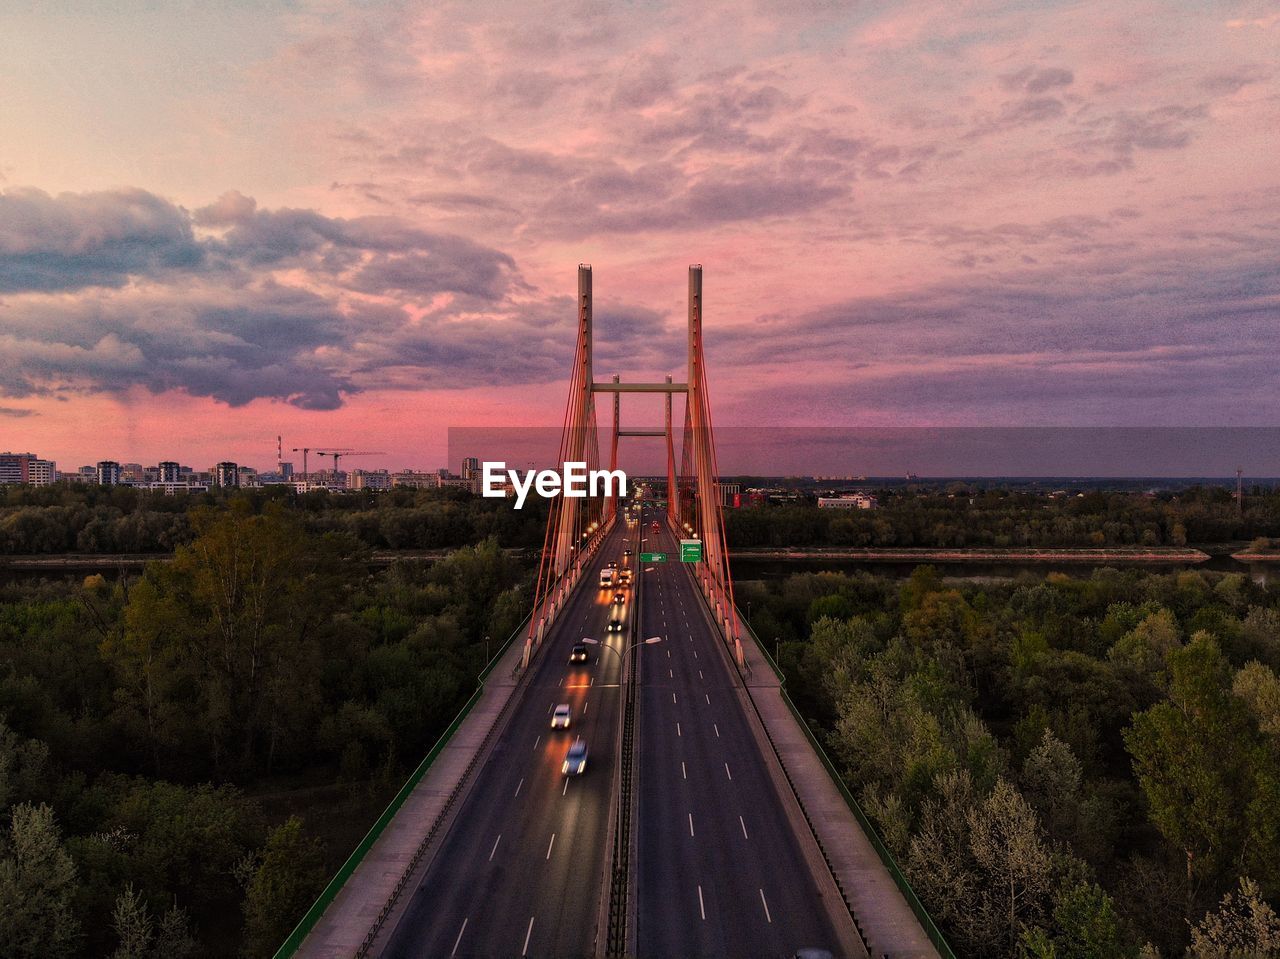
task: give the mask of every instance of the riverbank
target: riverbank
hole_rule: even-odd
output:
[[[905,548],[895,549],[849,548],[730,549],[729,560],[762,561],[795,561],[799,562],[832,561],[843,563],[984,564],[1028,563],[1102,565],[1181,565],[1202,563],[1211,559],[1210,554],[1194,548],[1161,547],[1139,548],[1089,548],[1027,549],[1016,548],[954,549]]]

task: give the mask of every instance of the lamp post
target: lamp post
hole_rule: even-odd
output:
[[[615,653],[620,658],[620,667],[624,662],[624,658],[626,653],[641,646],[646,645],[658,644],[664,641],[664,637],[658,636],[654,636],[640,641],[627,647],[620,653],[615,649],[607,644],[593,638],[583,637],[581,641],[585,644],[597,646]]]

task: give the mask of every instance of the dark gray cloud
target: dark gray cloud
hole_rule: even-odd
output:
[[[36,415],[34,410],[20,408],[0,406],[0,417],[11,418],[24,418]]]
[[[1041,94],[1054,88],[1070,86],[1074,80],[1073,71],[1059,67],[1038,67],[1028,66],[1000,77],[1000,83],[1007,90],[1024,92],[1033,96]]]
[[[0,192],[0,293],[27,291],[69,291],[91,286],[120,287],[135,277],[156,277],[200,267],[206,261],[206,250],[194,237],[189,217],[182,209],[146,191],[136,189],[53,196],[40,190],[24,188]]]

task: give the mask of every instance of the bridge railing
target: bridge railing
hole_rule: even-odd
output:
[[[898,887],[924,931],[943,959],[957,959],[942,933],[915,893],[910,883],[876,829],[846,785],[844,779],[820,742],[793,702],[786,689],[786,676],[739,610],[739,622],[751,637],[756,646],[779,680],[781,696],[807,738],[894,882]]]
[[[370,829],[359,843],[288,937],[275,953],[273,959],[288,959],[294,955],[348,880],[421,781],[484,692],[485,681],[513,641],[522,636],[530,620],[530,613],[489,660],[478,676],[477,688]]]

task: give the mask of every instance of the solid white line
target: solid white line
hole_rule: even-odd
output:
[[[714,723],[713,724],[713,728],[715,732],[716,737],[720,739],[720,735],[718,729],[718,725]]]
[[[724,767],[729,780],[732,780],[732,776],[729,768],[727,762],[725,762]]]
[[[749,839],[746,826],[742,816],[740,816],[739,819],[743,834],[745,839]]]
[[[523,777],[519,783],[516,791],[514,795],[518,797],[519,794],[524,781]]]
[[[700,885],[697,887],[698,891],[698,896],[701,919],[705,921],[706,917],[702,889]]]
[[[545,858],[549,860],[555,840],[557,834],[553,833],[550,840],[546,856]],[[567,778],[566,780],[566,786],[567,784]]]
[[[766,917],[767,920],[771,925],[772,921],[767,902],[762,888],[760,890],[760,896]]]
[[[528,952],[528,948],[535,916],[531,916],[522,951],[521,956],[526,956]]]
[[[492,862],[501,839],[501,834],[499,834],[491,850],[491,854],[488,858],[488,861]]]
[[[464,917],[464,919],[453,948],[450,954],[451,957],[456,955],[461,939],[467,925],[469,917]]]
[[[682,778],[687,779],[687,774],[686,765],[684,761],[681,762],[682,772]]]
[[[688,815],[689,829],[691,837],[695,836],[694,835],[694,830],[692,816],[690,812]]]

